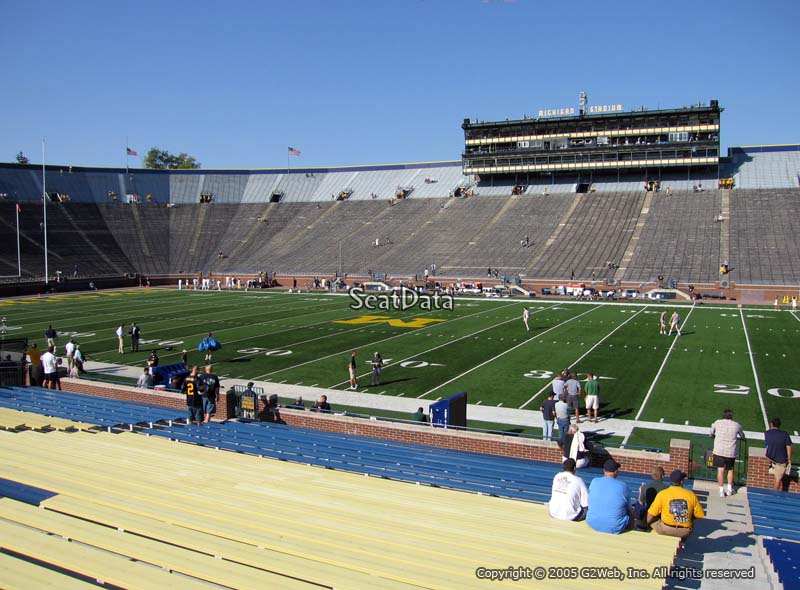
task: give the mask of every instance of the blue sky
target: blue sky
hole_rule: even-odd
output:
[[[716,1],[712,0],[556,2],[533,0],[298,0],[250,2],[119,1],[15,2],[0,0],[0,50],[3,56],[0,102],[0,161],[13,161],[20,149],[34,162],[41,162],[41,138],[46,136],[47,162],[65,165],[125,166],[125,140],[142,155],[152,146],[193,155],[207,168],[265,168],[286,166],[288,145],[302,150],[292,167],[405,162],[458,159],[463,145],[462,120],[517,118],[543,109],[577,105],[579,91],[586,90],[592,104],[623,104],[625,109],[678,107],[717,98],[724,108],[721,143],[728,146],[800,142],[800,118],[793,113],[800,86],[798,79],[800,1]]]

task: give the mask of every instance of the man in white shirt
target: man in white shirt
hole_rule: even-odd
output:
[[[576,464],[573,459],[569,458],[563,462],[563,471],[555,476],[552,485],[552,491],[549,503],[549,510],[551,517],[562,520],[580,521],[585,519],[588,508],[589,495],[587,487],[581,478],[575,475]]]
[[[54,353],[54,346],[49,346],[46,352],[41,357],[41,362],[43,369],[44,376],[43,379],[43,388],[56,389],[57,373],[57,359]]]
[[[124,329],[121,323],[116,330],[116,335],[118,339],[118,354],[124,354]]]
[[[679,323],[680,321],[680,317],[677,311],[674,311],[670,319],[670,326],[668,336],[672,336],[671,335],[674,328],[677,332],[678,336],[682,335],[681,332]]]
[[[73,356],[76,344],[74,339],[70,339],[65,346],[65,355],[67,360],[67,364],[68,372],[72,372],[74,364]]]

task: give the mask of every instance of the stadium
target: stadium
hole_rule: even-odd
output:
[[[793,221],[800,213],[800,145],[734,147],[720,155],[720,102],[668,109],[625,111],[618,105],[592,105],[582,93],[578,108],[557,109],[519,120],[491,122],[465,119],[462,159],[428,163],[251,170],[156,170],[0,163],[0,199],[3,341],[2,437],[3,587],[132,587],[427,588],[516,587],[521,581],[547,578],[547,587],[679,587],[687,577],[727,565],[711,537],[694,538],[680,553],[677,539],[632,531],[599,546],[588,526],[572,531],[550,519],[545,507],[563,452],[543,436],[540,406],[561,368],[600,376],[600,420],[578,422],[593,445],[588,474],[600,475],[609,456],[620,462],[635,501],[639,485],[656,464],[685,471],[711,517],[745,509],[766,562],[731,572],[787,587],[784,566],[800,538],[793,495],[772,496],[762,433],[774,415],[796,425],[800,377],[794,357],[800,326],[796,308],[800,271]],[[184,420],[184,394],[171,388],[200,358],[211,332],[223,344],[211,361],[223,384],[216,418],[200,430]],[[715,497],[707,427],[728,407],[747,433],[735,465],[736,482],[747,490],[721,506]],[[63,392],[37,388],[24,356],[49,327],[81,347],[87,373],[63,376]],[[133,387],[152,350],[164,381],[153,390]],[[549,567],[572,542],[588,546],[581,569]],[[679,313],[676,336],[655,333],[660,314]],[[532,536],[554,539],[532,559],[522,539]],[[311,517],[320,492],[332,511],[325,522]],[[326,395],[333,410],[311,412],[304,402]],[[372,369],[374,350],[382,353],[383,375],[376,381]],[[127,340],[133,321],[142,329],[141,348]],[[419,406],[439,429],[410,418]],[[397,306],[397,291],[413,294],[412,305]],[[466,512],[481,515],[481,524],[462,524]],[[795,472],[784,484],[792,493],[800,490]],[[418,303],[449,296],[450,307]],[[372,296],[372,307],[351,294]]]

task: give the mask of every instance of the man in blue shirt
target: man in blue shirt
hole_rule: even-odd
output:
[[[790,474],[792,458],[792,442],[789,434],[785,431],[780,429],[781,423],[780,418],[776,417],[771,420],[771,426],[765,433],[766,457],[772,462],[771,471],[774,476],[774,489],[779,491],[782,489],[784,476]]]
[[[591,528],[599,532],[618,534],[627,529],[634,518],[633,509],[630,503],[630,490],[625,483],[616,479],[621,465],[613,459],[608,459],[604,465],[604,476],[593,479],[589,487],[589,508],[586,521]]]

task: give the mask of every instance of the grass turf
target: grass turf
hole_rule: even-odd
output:
[[[352,311],[349,298],[317,294],[135,290],[0,301],[0,314],[7,316],[8,337],[24,336],[44,346],[44,331],[50,323],[60,332],[59,345],[74,337],[90,360],[142,366],[151,350],[157,348],[162,364],[178,361],[183,348],[189,350],[189,363],[203,362],[197,346],[203,336],[212,331],[224,347],[214,355],[215,370],[220,376],[345,389],[350,351],[356,350],[362,392],[420,398],[421,404],[467,389],[470,403],[537,410],[555,372],[567,367],[601,375],[601,415],[678,425],[675,432],[650,430],[639,424],[628,442],[665,448],[683,425],[708,427],[729,406],[747,431],[764,431],[767,416],[781,415],[786,429],[793,433],[800,418],[800,368],[795,345],[800,338],[800,320],[793,314],[768,308],[704,305],[679,307],[684,324],[681,338],[659,335],[657,318],[662,310],[676,308],[676,304],[648,303],[598,304],[549,301],[458,299],[452,311]],[[114,331],[121,322],[126,328],[135,320],[142,328],[141,352],[118,354]],[[385,362],[382,386],[369,388],[370,360],[374,351],[380,351]],[[531,330],[526,332],[521,318],[523,306],[531,306]]]

